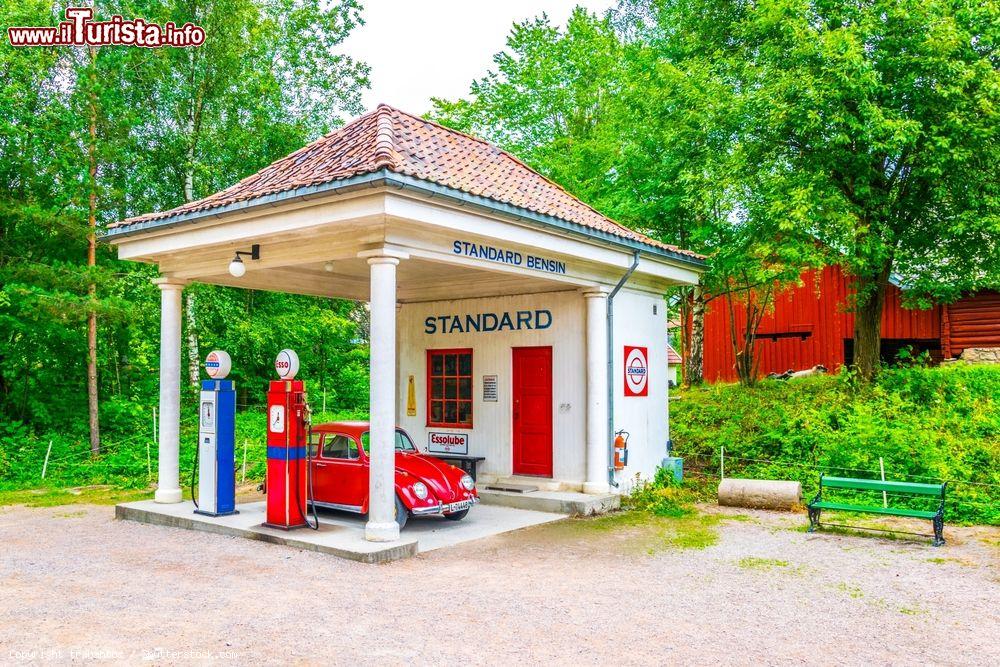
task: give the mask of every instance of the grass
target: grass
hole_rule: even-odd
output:
[[[47,488],[0,491],[0,506],[21,505],[32,507],[51,507],[76,504],[90,504],[109,505],[150,498],[154,492],[150,489],[120,489],[103,486],[73,488]]]
[[[845,593],[853,599],[859,599],[864,597],[864,592],[859,587],[851,585],[845,582],[838,583],[835,588],[840,591]]]
[[[739,560],[737,564],[741,569],[760,570],[769,570],[778,567],[784,568],[789,566],[788,561],[774,559],[755,557],[746,557]]]
[[[754,389],[720,384],[678,391],[671,405],[671,434],[678,456],[684,457],[686,470],[718,479],[720,447],[725,447],[726,474],[735,477],[800,481],[806,499],[815,495],[820,472],[851,477],[878,478],[882,458],[888,480],[949,481],[945,514],[947,524],[1000,524],[1000,366],[956,364],[935,368],[911,367],[886,369],[873,385],[858,385],[847,375],[815,377],[789,382],[764,381]],[[934,499],[907,499],[897,494],[890,502],[915,509],[935,509]],[[855,500],[880,503],[881,493],[857,493]]]

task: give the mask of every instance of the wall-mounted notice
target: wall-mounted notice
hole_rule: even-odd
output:
[[[498,375],[484,375],[482,384],[483,390],[483,402],[498,402]]]

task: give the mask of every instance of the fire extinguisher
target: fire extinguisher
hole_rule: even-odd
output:
[[[619,471],[625,468],[628,462],[628,452],[627,448],[629,433],[623,430],[616,431],[616,437],[614,441],[614,470]]]

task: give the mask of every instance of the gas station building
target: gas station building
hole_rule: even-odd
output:
[[[394,518],[394,428],[401,425],[422,449],[480,456],[478,484],[530,482],[547,489],[599,494],[624,492],[637,477],[650,478],[666,455],[669,437],[665,290],[672,286],[695,284],[704,265],[701,256],[659,242],[613,222],[506,153],[486,142],[383,105],[217,194],[167,211],[143,215],[111,225],[106,236],[121,258],[155,264],[160,272],[161,307],[159,483],[154,500],[161,504],[182,502],[178,470],[181,369],[182,289],[191,282],[359,300],[371,303],[370,507],[365,534],[370,541],[393,541],[400,537]],[[629,433],[627,464],[616,471],[611,443],[619,430]],[[242,252],[244,275],[229,268],[236,252]]]

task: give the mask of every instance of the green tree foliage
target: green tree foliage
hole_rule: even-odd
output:
[[[156,269],[116,260],[112,248],[100,244],[95,268],[86,267],[90,184],[96,184],[98,227],[145,211],[167,209],[184,201],[186,183],[197,198],[241,179],[342,122],[343,115],[359,112],[359,90],[367,85],[367,67],[338,51],[343,39],[362,22],[356,1],[280,0],[220,0],[197,2],[173,0],[125,0],[96,3],[97,19],[116,14],[158,22],[197,23],[207,28],[206,45],[192,49],[100,47],[91,58],[87,48],[15,48],[0,43],[0,315],[0,478],[14,448],[29,447],[28,459],[40,461],[49,437],[68,456],[87,452],[86,319],[90,309],[98,313],[98,358],[101,430],[113,456],[116,443],[150,431],[151,408],[157,404],[159,292],[150,282]],[[313,393],[326,387],[329,406],[362,404],[367,398],[367,357],[354,303],[202,286],[197,308],[205,350],[218,347],[232,351],[243,404],[260,405],[274,353],[282,347],[295,346],[309,369]],[[0,5],[0,29],[13,25],[55,25],[65,7],[38,0],[14,0]],[[89,119],[96,118],[96,178],[88,175]]]
[[[824,261],[841,264],[855,279],[856,358],[862,377],[871,378],[878,363],[880,318],[889,275],[902,275],[917,306],[1000,282],[997,163],[998,79],[996,53],[998,9],[995,3],[960,2],[767,0],[751,3],[728,0],[625,0],[603,19],[576,9],[563,31],[544,17],[515,26],[492,71],[473,83],[468,100],[436,101],[434,114],[442,121],[496,140],[613,218],[660,239],[710,255],[712,267],[690,302],[697,315],[709,299],[723,296],[752,321],[775,287],[797,280],[802,270]],[[739,358],[744,353],[752,381],[753,332],[733,341]],[[687,376],[698,370],[688,357]]]

